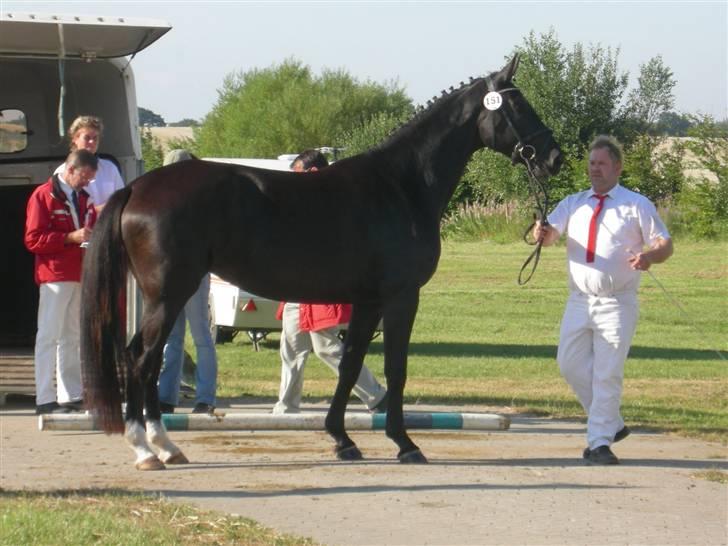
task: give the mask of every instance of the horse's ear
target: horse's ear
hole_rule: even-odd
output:
[[[514,56],[505,68],[504,67],[505,79],[507,81],[511,81],[515,75],[519,64],[520,58],[518,54],[515,54]]]

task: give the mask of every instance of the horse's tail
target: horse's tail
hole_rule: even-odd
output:
[[[127,254],[121,234],[121,214],[131,194],[131,189],[127,187],[116,192],[108,201],[94,228],[90,242],[85,254],[82,281],[81,324],[81,356],[85,402],[87,407],[96,413],[98,425],[107,433],[121,433],[125,430],[122,415],[122,402],[126,400],[125,381],[128,356],[125,346],[125,290],[127,267]]]

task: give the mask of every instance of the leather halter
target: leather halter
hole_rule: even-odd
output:
[[[499,112],[505,119],[517,140],[513,150],[522,158],[527,169],[530,189],[536,202],[536,207],[541,218],[542,223],[547,224],[546,217],[548,212],[549,202],[548,194],[543,181],[538,178],[533,169],[533,163],[537,155],[536,147],[528,142],[534,141],[537,137],[545,133],[552,134],[552,130],[545,126],[523,138],[517,129],[503,101]],[[518,284],[522,286],[526,284],[534,274],[539,261],[542,247],[543,239],[532,242],[527,238],[535,224],[537,217],[534,213],[534,222],[524,231],[523,240],[530,245],[535,245],[534,250],[524,263],[519,272],[518,279]],[[522,94],[521,90],[515,87],[510,87],[496,90],[491,77],[485,79],[488,92],[495,92],[501,94],[508,92],[518,92]],[[492,146],[495,150],[495,129],[492,133]],[[532,263],[531,270],[524,279],[526,268]],[[544,200],[539,199],[541,193]]]

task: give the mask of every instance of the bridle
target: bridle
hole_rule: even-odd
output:
[[[498,109],[499,113],[506,121],[510,129],[517,139],[513,153],[517,153],[524,163],[528,173],[529,188],[534,198],[537,211],[534,215],[534,221],[524,232],[523,239],[528,244],[536,247],[524,263],[519,272],[518,279],[518,284],[522,286],[526,284],[534,274],[539,261],[543,242],[542,238],[536,241],[531,241],[528,237],[539,218],[545,226],[549,205],[548,194],[544,182],[536,175],[534,167],[537,151],[532,143],[539,136],[543,134],[551,134],[552,130],[545,126],[523,138],[513,122],[511,112],[505,107],[505,100]],[[514,86],[496,90],[491,77],[485,79],[488,92],[502,94],[508,92],[523,92]],[[495,135],[496,131],[492,130],[492,149],[496,149]],[[524,272],[531,262],[533,262],[527,277],[523,278]],[[495,130],[495,121],[493,125]]]

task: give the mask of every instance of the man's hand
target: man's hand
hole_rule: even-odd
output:
[[[77,230],[68,233],[65,238],[65,242],[68,244],[80,244],[89,240],[91,235],[91,231],[88,227],[84,227]]]
[[[668,259],[673,254],[673,245],[671,239],[659,239],[650,250],[633,255],[628,261],[633,270],[638,270],[647,271],[653,263],[661,263]]]
[[[536,241],[543,241],[543,246],[548,246],[554,243],[559,237],[558,231],[549,224],[544,224],[541,220],[537,220],[534,225],[533,232],[532,231],[533,236]]]

